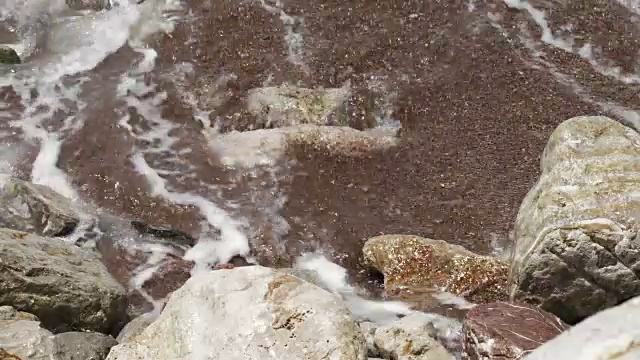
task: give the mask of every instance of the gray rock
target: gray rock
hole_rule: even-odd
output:
[[[375,332],[374,339],[376,348],[381,356],[388,359],[407,360],[453,360],[456,358],[449,353],[443,345],[434,338],[446,331],[458,332],[459,324],[437,315],[420,313],[416,313],[398,320],[388,325],[378,327]]]
[[[48,187],[34,184],[4,175],[0,175],[0,227],[9,228],[15,230],[35,233],[44,236],[65,236],[74,231],[80,221],[80,216],[73,208],[71,201]]]
[[[633,360],[640,359],[640,331],[640,297],[637,297],[618,306],[600,312],[590,317],[541,346],[523,359],[526,360],[542,360],[569,359],[592,360],[608,359],[623,360]]]
[[[117,336],[116,340],[121,343],[126,342],[131,340],[140,334],[151,324],[156,320],[157,316],[150,313],[146,313],[135,318],[124,327]]]
[[[53,340],[54,336],[51,332],[40,327],[39,321],[23,320],[0,320],[0,359],[12,360],[16,358],[9,357],[7,354],[18,356],[18,359],[41,360],[52,360],[51,356],[53,347]],[[5,353],[2,353],[3,349]]]
[[[0,229],[0,299],[0,305],[10,305],[19,310],[34,314],[41,320],[44,327],[54,332],[86,330],[108,333],[118,330],[123,323],[126,304],[124,289],[112,278],[97,256],[92,252],[75,246],[58,239],[40,237],[36,235],[4,229]]]
[[[0,64],[4,64],[11,65],[20,64],[21,60],[19,56],[16,51],[12,48],[7,46],[0,45]]]
[[[364,321],[359,323],[360,328],[364,336],[367,347],[367,355],[370,357],[375,357],[380,355],[378,350],[375,344],[375,332],[377,328],[377,324],[370,322]]]
[[[260,266],[249,266],[232,269],[213,271],[193,276],[180,289],[173,293],[160,316],[139,335],[114,347],[108,356],[108,360],[184,360],[196,358],[235,360],[321,360],[366,360],[366,348],[362,334],[347,308],[339,297],[292,275]]]
[[[516,219],[510,281],[510,295],[513,300],[519,300],[536,305],[556,315],[569,324],[575,323],[592,314],[640,294],[640,243],[636,235],[639,226],[640,208],[640,133],[606,117],[578,117],[562,122],[551,135],[542,157],[540,178],[524,199]]]
[[[16,355],[19,359],[40,360],[104,360],[110,349],[118,343],[111,337],[103,334],[87,332],[71,332],[54,335],[49,331],[41,327],[39,321],[25,320],[0,320],[0,359],[16,359],[8,355]]]
[[[104,360],[107,356],[111,348],[119,343],[113,337],[99,333],[85,332],[68,332],[55,335],[53,342],[54,344],[52,354],[54,359],[59,360]]]
[[[0,306],[0,321],[13,320],[20,320],[39,321],[39,319],[34,315],[26,312],[18,311],[11,306]]]

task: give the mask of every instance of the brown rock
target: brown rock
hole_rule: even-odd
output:
[[[475,254],[458,245],[453,245],[441,240],[435,240],[409,235],[383,235],[368,239],[363,248],[364,258],[367,263],[384,274],[385,293],[395,298],[411,297],[413,294],[430,295],[446,292],[463,297],[472,302],[484,303],[507,299],[506,286],[508,271],[507,265],[495,258]]]
[[[535,307],[517,303],[495,302],[477,306],[468,313],[463,323],[463,338],[464,358],[471,360],[487,360],[498,359],[503,360],[520,359],[525,355],[558,335],[570,327],[554,315]]]

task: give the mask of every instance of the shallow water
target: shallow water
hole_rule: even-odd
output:
[[[548,136],[557,123],[580,114],[606,114],[634,126],[638,126],[638,38],[640,9],[634,1],[390,1],[379,4],[360,0],[340,1],[147,0],[141,6],[121,0],[109,10],[68,10],[63,2],[0,0],[3,35],[27,59],[23,66],[0,69],[0,134],[3,138],[1,169],[53,188],[86,207],[130,219],[173,226],[200,239],[183,257],[197,262],[196,271],[245,254],[266,265],[290,266],[304,252],[319,252],[347,269],[352,281],[364,286],[370,278],[360,262],[360,249],[366,238],[383,233],[410,233],[459,243],[481,253],[498,253],[508,245],[508,233],[522,198],[537,176],[539,157]],[[222,142],[223,151],[215,147],[218,131],[252,128],[246,117],[239,119],[234,114],[246,112],[242,101],[252,88],[286,83],[309,87],[350,87],[363,97],[353,107],[362,110],[368,96],[375,96],[378,126],[402,126],[402,143],[394,148],[361,156],[337,156],[306,148],[296,150],[295,162],[272,158],[254,159],[256,143]],[[246,166],[229,170],[220,157],[230,152]],[[157,267],[150,263],[131,280],[135,285]]]

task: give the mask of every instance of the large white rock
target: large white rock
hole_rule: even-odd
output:
[[[558,126],[551,135],[542,155],[540,178],[523,200],[515,223],[510,282],[510,294],[513,299],[536,305],[556,315],[569,324],[573,324],[599,311],[640,295],[640,151],[640,134],[634,130],[606,117],[592,117],[584,116],[567,120]]]
[[[598,360],[610,359],[623,360],[633,360],[640,359],[640,308],[640,297],[636,297],[618,306],[605,310],[590,317],[540,347],[524,358],[526,360],[552,360],[565,359]]]
[[[184,286],[173,293],[161,315],[143,333],[111,349],[108,360],[217,360],[272,360],[365,360],[366,347],[363,336],[347,308],[337,296],[286,272],[258,266],[250,266],[227,270],[219,270],[197,275],[188,280]]]

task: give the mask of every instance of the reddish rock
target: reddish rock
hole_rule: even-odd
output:
[[[463,353],[464,359],[475,360],[510,360],[521,359],[522,357],[569,328],[564,322],[555,316],[538,308],[518,303],[498,302],[478,305],[468,313],[463,323]]]

